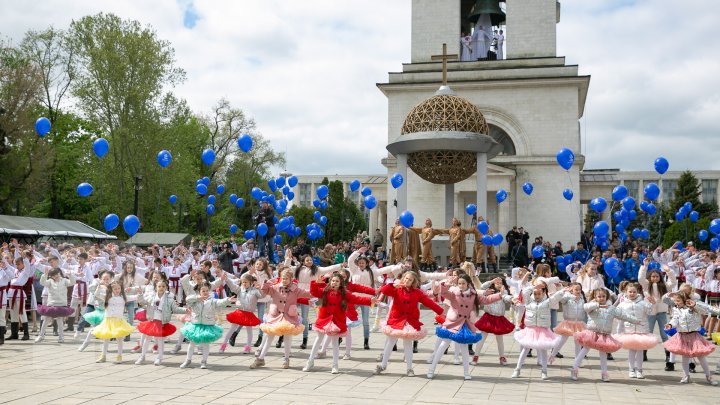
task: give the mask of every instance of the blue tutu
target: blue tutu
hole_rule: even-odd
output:
[[[456,332],[452,332],[439,325],[436,329],[436,337],[443,339],[448,339],[460,344],[473,344],[479,342],[482,338],[482,333],[472,333],[467,326],[468,325],[463,325],[460,331]]]
[[[217,325],[195,324],[188,322],[181,328],[181,332],[187,339],[196,344],[211,343],[222,337],[223,331],[222,327]]]
[[[670,337],[671,337],[677,333],[677,329],[675,328],[671,328],[669,329],[664,331],[667,336]],[[701,327],[700,330],[696,331],[702,336],[705,336],[706,330],[704,327]]]
[[[353,321],[352,321],[348,318],[346,318],[346,324],[347,328],[354,328],[362,324],[362,322],[360,319]]]

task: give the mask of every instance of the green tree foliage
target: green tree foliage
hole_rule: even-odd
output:
[[[678,222],[672,223],[664,232],[662,244],[664,248],[669,248],[677,241],[681,241],[685,246],[687,242],[692,241],[698,249],[704,249],[709,250],[709,243],[710,237],[704,242],[699,240],[697,234],[700,230],[704,229],[707,230],[712,219],[710,218],[701,218],[698,222],[694,224],[688,219]]]
[[[357,205],[344,195],[342,182],[336,180],[328,184],[329,191],[328,196],[328,208],[322,214],[327,217],[328,221],[325,228],[325,240],[334,243],[341,241],[352,240],[357,232],[364,230],[366,226],[364,218]]]

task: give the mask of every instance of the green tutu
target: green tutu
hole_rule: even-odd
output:
[[[105,314],[104,309],[100,308],[98,308],[93,311],[85,314],[84,313],[83,317],[87,322],[93,326],[96,326],[100,324],[104,318]]]
[[[181,328],[181,333],[190,341],[197,344],[210,343],[215,341],[222,337],[223,331],[222,327],[217,325],[195,324],[188,322]]]

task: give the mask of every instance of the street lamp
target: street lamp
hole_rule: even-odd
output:
[[[137,174],[134,178],[135,183],[134,188],[134,215],[137,216],[138,214],[138,201],[139,191],[142,190],[142,186],[140,183],[141,179],[142,181],[142,176],[138,175]]]

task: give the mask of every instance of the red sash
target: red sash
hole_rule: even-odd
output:
[[[11,293],[12,295],[10,308],[14,309],[15,307],[16,301],[19,301],[20,308],[19,309],[19,313],[24,312],[25,300],[25,292],[23,288],[25,286],[18,286],[12,285],[8,288],[13,291]]]
[[[81,301],[83,307],[87,305],[87,294],[88,292],[87,287],[87,283],[84,281],[76,280],[77,289],[78,293],[78,297]]]
[[[170,288],[174,290],[175,297],[177,298],[180,285],[180,277],[171,277],[168,279],[170,286]]]

